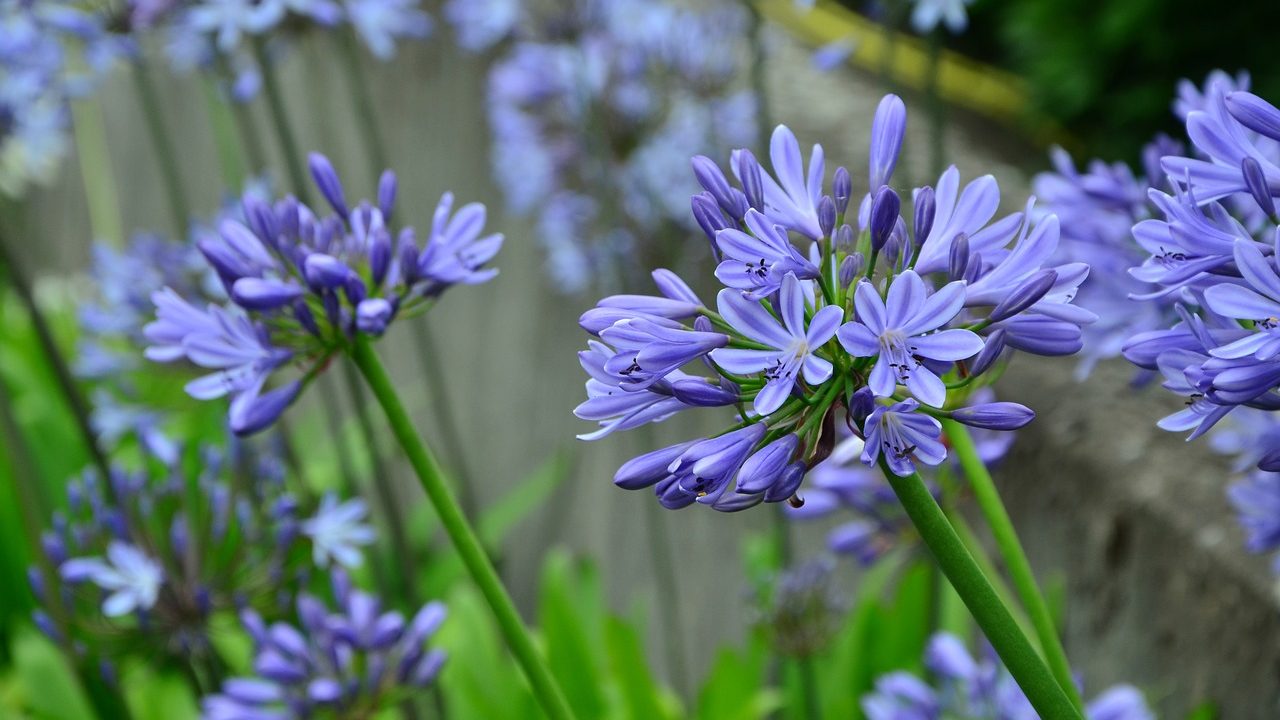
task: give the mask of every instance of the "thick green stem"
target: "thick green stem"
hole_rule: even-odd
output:
[[[917,474],[904,477],[897,476],[882,463],[884,474],[925,543],[995,650],[1034,708],[1044,720],[1082,720],[1082,716],[1019,627],[956,533],[931,493]]]
[[[178,238],[185,238],[191,218],[173,144],[161,112],[161,102],[145,60],[140,58],[133,63],[132,74],[144,117],[162,177],[175,231]]]
[[[90,420],[90,409],[54,337],[52,329],[35,299],[30,283],[14,255],[9,251],[7,235],[0,235],[0,273],[7,277],[27,311],[39,342],[75,422],[91,460],[105,479],[111,477],[108,459],[100,446]],[[103,486],[110,492],[113,484],[104,481]]]
[[[1047,605],[1037,586],[1032,569],[989,472],[980,457],[966,427],[952,420],[943,420],[944,432],[954,450],[981,510],[991,530],[998,549],[1022,604],[1029,616],[1049,665],[1056,679],[1077,710],[1082,710],[1083,702],[1075,685],[1068,660]]]
[[[477,586],[491,608],[510,649],[526,675],[542,708],[552,720],[573,719],[573,714],[545,660],[540,653],[474,530],[467,520],[448,485],[438,464],[414,426],[398,395],[392,381],[367,338],[359,334],[353,345],[352,357],[384,411],[392,429],[416,473],[426,494],[438,513],[441,523]]]
[[[285,160],[286,170],[296,197],[305,204],[309,204],[309,191],[301,155],[292,130],[290,120],[274,65],[268,55],[265,41],[257,37],[252,44],[263,81],[263,86],[275,131]]]

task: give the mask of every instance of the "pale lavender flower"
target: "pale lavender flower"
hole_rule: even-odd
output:
[[[972,4],[973,0],[913,0],[914,4],[911,16],[911,24],[916,31],[922,33],[929,33],[935,31],[939,25],[944,25],[953,34],[961,34],[967,27],[968,19],[965,6]]]
[[[791,394],[795,384],[801,380],[811,385],[819,385],[831,377],[833,368],[830,362],[813,354],[835,335],[844,314],[839,308],[829,306],[817,310],[806,326],[806,299],[799,280],[789,273],[783,280],[778,310],[781,316],[781,323],[758,302],[752,302],[733,290],[723,290],[718,297],[719,310],[729,323],[746,337],[771,349],[720,348],[710,351],[710,357],[721,369],[734,374],[762,373],[767,381],[754,400],[754,410],[761,415],[767,415],[778,409]]]
[[[349,569],[356,569],[362,565],[364,559],[361,548],[374,542],[376,535],[372,527],[367,524],[367,505],[360,499],[355,497],[340,503],[336,495],[330,493],[325,495],[315,515],[300,524],[300,532],[312,540],[314,563],[320,568],[328,567],[331,562]]]
[[[982,339],[970,330],[954,329],[934,332],[950,323],[962,308],[965,296],[964,282],[952,282],[930,295],[919,275],[910,270],[895,278],[886,298],[882,299],[868,282],[860,283],[855,290],[854,299],[858,320],[841,325],[838,335],[841,345],[855,357],[875,357],[876,361],[868,380],[872,392],[881,397],[892,397],[898,384],[903,384],[921,402],[939,408],[945,403],[946,391],[943,382],[925,361],[952,362],[972,357],[983,349]]]
[[[59,571],[63,580],[69,583],[90,582],[109,594],[102,604],[103,614],[111,618],[151,609],[155,605],[164,576],[162,568],[142,551],[127,542],[113,541],[107,547],[106,557],[80,557],[69,559],[60,566]]]
[[[421,39],[429,36],[432,30],[431,17],[421,9],[419,0],[344,0],[347,18],[370,51],[377,59],[387,61],[395,55],[395,44],[398,38]]]

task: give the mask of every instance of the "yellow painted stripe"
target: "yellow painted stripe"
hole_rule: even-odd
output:
[[[754,0],[763,16],[807,42],[819,47],[835,41],[850,40],[855,46],[848,60],[852,66],[880,74],[887,66],[890,79],[896,84],[918,92],[926,91],[930,69],[929,46],[923,38],[902,33],[891,33],[879,24],[832,0],[817,0],[813,8],[807,11],[797,8],[793,0]],[[938,95],[944,102],[1010,125],[1017,125],[1030,133],[1035,140],[1048,141],[1062,137],[1062,131],[1046,118],[1037,116],[1030,110],[1025,81],[1013,73],[982,63],[944,48],[939,51]]]

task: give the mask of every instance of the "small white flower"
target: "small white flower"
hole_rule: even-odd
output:
[[[911,19],[912,26],[920,33],[929,33],[936,29],[939,24],[945,24],[949,31],[954,34],[958,34],[964,31],[967,26],[966,6],[971,4],[973,0],[916,0]]]
[[[104,602],[102,607],[103,613],[109,617],[122,616],[138,610],[147,610],[155,605],[163,578],[163,571],[160,565],[134,546],[123,541],[112,541],[107,548],[107,560],[97,557],[70,559],[62,564],[60,572],[63,579],[72,583],[88,581],[111,593]]]
[[[325,568],[331,560],[349,569],[358,567],[364,562],[360,546],[370,545],[376,539],[374,530],[363,522],[367,515],[367,507],[361,499],[352,499],[340,504],[335,495],[327,494],[323,499],[316,515],[302,524],[302,533],[312,538],[314,563]]]

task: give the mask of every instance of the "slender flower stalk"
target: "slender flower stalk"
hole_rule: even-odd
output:
[[[416,358],[431,397],[447,461],[464,510],[469,517],[474,517],[478,507],[470,482],[471,476],[466,463],[466,452],[455,423],[449,419],[456,418],[441,369],[439,347],[430,328],[424,319],[416,324],[414,335],[419,348]],[[387,163],[387,144],[374,111],[375,105],[361,62],[358,39],[354,30],[344,31],[338,41],[342,48],[342,63],[357,116],[357,125],[362,135],[365,153],[370,163],[370,182],[376,183]]]
[[[9,250],[7,233],[0,232],[0,270],[8,279],[28,313],[38,340],[66,402],[92,462],[104,474],[109,472],[109,463],[98,441],[90,419],[90,410],[53,335],[52,329],[35,299],[30,283],[17,259]]]
[[[931,493],[917,474],[899,476],[882,462],[886,477],[941,568],[1014,678],[1041,717],[1046,720],[1079,719],[1083,717],[1029,641],[963,544]]]
[[[401,403],[392,381],[367,338],[360,334],[353,343],[352,357],[384,411],[394,433],[406,454],[461,559],[494,613],[502,632],[545,712],[554,720],[565,720],[573,717],[564,695],[522,621],[512,600],[474,530],[466,519],[439,466]]]
[[[132,64],[131,73],[165,187],[165,192],[176,237],[185,237],[191,217],[180,170],[177,161],[177,154],[162,113],[160,97],[145,59],[138,57]]]
[[[989,527],[1022,604],[1029,615],[1047,662],[1059,684],[1077,710],[1083,710],[1084,704],[1075,684],[1067,657],[1046,602],[1037,585],[1032,569],[985,463],[981,459],[966,427],[952,420],[944,420],[943,430],[954,451]]]
[[[223,53],[215,53],[214,76],[218,84],[222,86],[226,101],[230,107],[245,160],[249,169],[248,174],[252,175],[263,172],[266,168],[266,157],[261,136],[248,104],[233,96],[230,89],[235,77]]]

